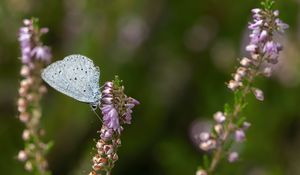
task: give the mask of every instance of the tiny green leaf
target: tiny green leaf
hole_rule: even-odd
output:
[[[224,108],[224,112],[225,114],[229,114],[233,111],[232,110],[230,106],[228,103],[225,103]]]
[[[242,116],[244,117],[241,117],[238,119],[236,124],[238,124],[236,125],[240,127],[243,123],[245,120],[246,122],[246,117]]]
[[[47,154],[54,145],[54,141],[49,141],[51,142],[48,142],[45,149],[45,153]]]
[[[120,87],[121,86],[123,81],[119,79],[119,76],[117,75],[115,75],[115,77],[114,81],[113,81],[116,86]]]
[[[210,161],[208,156],[206,155],[203,156],[203,161],[204,169],[208,169],[210,164]]]

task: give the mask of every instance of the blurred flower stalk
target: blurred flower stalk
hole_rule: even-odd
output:
[[[19,114],[18,118],[25,126],[22,136],[25,146],[23,150],[19,151],[18,156],[18,161],[24,162],[26,170],[41,175],[50,174],[47,170],[48,164],[45,155],[53,143],[45,143],[41,140],[45,132],[40,126],[41,110],[40,101],[42,97],[47,91],[46,86],[43,85],[40,75],[41,69],[51,61],[51,52],[49,47],[44,45],[43,44],[40,39],[41,36],[48,32],[48,28],[39,28],[37,19],[33,18],[34,19],[25,19],[22,26],[19,31],[19,35],[18,39],[20,43],[21,51],[21,58],[22,66],[20,72],[22,79],[20,82],[19,95],[17,102],[17,106]]]
[[[92,166],[93,170],[88,175],[103,175],[100,173],[106,173],[106,175],[110,175],[111,171],[115,164],[118,159],[117,151],[121,144],[121,139],[120,139],[124,124],[131,124],[132,114],[134,106],[140,103],[136,100],[127,96],[124,92],[124,87],[121,80],[120,81],[117,75],[114,80],[110,82],[106,82],[103,87],[100,108],[102,112],[103,118],[102,117],[103,124],[101,130],[99,131],[100,137],[96,144],[97,153],[94,156],[92,160],[93,164]]]
[[[252,9],[253,21],[249,23],[248,27],[251,32],[250,36],[250,42],[245,48],[250,56],[240,59],[240,65],[233,75],[233,79],[228,82],[227,87],[234,92],[234,101],[232,105],[226,104],[225,103],[224,112],[219,111],[213,115],[215,122],[211,132],[202,132],[199,136],[201,142],[199,146],[202,150],[212,152],[211,158],[204,156],[204,166],[200,167],[196,173],[196,175],[201,175],[214,174],[221,159],[227,157],[228,161],[232,163],[238,160],[239,156],[238,152],[232,150],[232,144],[244,142],[246,138],[245,133],[251,124],[245,120],[247,119],[241,116],[241,113],[247,104],[246,97],[251,93],[260,101],[264,100],[264,92],[253,85],[255,78],[262,75],[266,77],[270,77],[272,70],[272,66],[278,62],[279,53],[281,52],[283,48],[281,44],[273,39],[276,34],[283,34],[288,27],[288,25],[282,22],[279,18],[279,10],[273,10],[274,1],[266,0],[260,4],[262,4],[262,8]]]

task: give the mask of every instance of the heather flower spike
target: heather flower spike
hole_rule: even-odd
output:
[[[48,46],[44,46],[42,42],[40,41],[40,37],[48,32],[48,28],[39,28],[38,23],[38,19],[34,18],[30,19],[25,19],[23,22],[24,26],[19,29],[19,35],[18,39],[20,43],[21,49],[21,60],[23,64],[28,64],[26,65],[32,66],[33,62],[39,60],[42,62],[49,63],[52,57],[50,48]]]
[[[30,171],[36,174],[48,174],[47,167],[48,163],[45,156],[52,144],[53,143],[46,143],[42,142],[42,137],[45,131],[40,126],[41,111],[40,102],[47,89],[43,84],[40,75],[41,69],[51,61],[51,52],[50,48],[42,44],[40,37],[49,31],[45,28],[39,28],[37,19],[33,18],[34,19],[26,19],[23,21],[23,25],[20,29],[18,39],[20,43],[21,53],[21,58],[22,66],[20,72],[22,79],[20,82],[19,95],[17,102],[18,111],[19,113],[18,118],[26,126],[22,134],[22,138],[25,146],[23,150],[19,151],[17,158],[19,161],[24,162],[24,168],[28,171]]]
[[[92,158],[93,166],[92,165],[93,171],[90,172],[89,175],[100,175],[104,171],[107,175],[111,173],[112,168],[114,167],[115,163],[118,159],[117,151],[121,144],[121,133],[125,124],[131,124],[132,114],[132,110],[134,106],[139,104],[139,102],[133,98],[127,96],[124,92],[124,87],[121,80],[116,75],[115,80],[105,83],[102,89],[102,95],[100,107],[103,117],[103,123],[102,127],[99,132],[100,138],[96,144],[97,151],[96,155]]]
[[[238,152],[234,151],[228,154],[229,150],[233,144],[240,144],[246,140],[246,131],[251,125],[246,119],[241,113],[247,104],[246,100],[246,96],[253,93],[256,99],[262,102],[265,99],[263,91],[253,86],[254,81],[256,77],[261,75],[268,77],[271,75],[272,65],[277,64],[280,53],[283,49],[282,44],[274,39],[274,35],[282,35],[289,26],[279,19],[279,10],[273,10],[274,1],[266,0],[260,4],[262,4],[263,8],[256,8],[251,10],[253,19],[249,24],[248,28],[251,32],[249,36],[250,42],[245,48],[245,49],[250,55],[239,60],[240,65],[235,72],[232,79],[227,83],[227,87],[234,92],[234,102],[232,105],[226,104],[224,108],[224,112],[218,111],[213,117],[216,123],[213,125],[211,133],[200,133],[200,142],[199,147],[203,150],[213,152],[210,160],[206,155],[204,161],[206,166],[199,169],[195,174],[214,174],[219,163],[223,157],[227,157],[228,161],[232,163],[238,160],[239,156]]]

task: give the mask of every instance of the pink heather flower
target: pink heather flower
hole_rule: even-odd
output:
[[[216,140],[212,139],[210,139],[204,142],[200,143],[199,147],[203,150],[206,151],[216,148],[217,143]]]
[[[250,44],[246,46],[246,51],[253,52],[255,52],[258,47],[258,46],[254,44]]]
[[[210,138],[210,134],[207,132],[201,132],[200,135],[200,140],[204,142],[205,141],[206,141]]]
[[[119,87],[115,86],[113,82],[106,82],[104,85],[102,92],[101,107],[100,106],[103,116],[103,120],[104,124],[107,128],[111,129],[120,133],[122,130],[121,124],[129,124],[131,123],[132,115],[131,117],[132,112],[132,108],[139,103],[138,101],[130,97],[127,97],[123,92],[123,87]]]
[[[255,8],[250,11],[255,14],[262,12],[260,11],[263,11],[259,8]]]
[[[255,20],[254,23],[250,23],[248,27],[248,28],[253,30],[258,28],[259,27],[263,24],[263,20]]]
[[[111,139],[113,135],[113,130],[108,128],[104,126],[104,127],[101,128],[100,133],[100,137],[105,141],[107,141]]]
[[[131,117],[132,112],[132,108],[136,105],[140,104],[139,101],[136,100],[130,97],[129,97],[126,104],[125,103],[125,107],[127,107],[124,119],[124,123],[128,124],[132,124],[131,123],[132,115]]]
[[[264,51],[265,53],[269,59],[268,60],[270,63],[275,64],[278,62],[279,53],[282,49],[282,47],[279,43],[272,41],[268,41],[265,45],[263,49],[263,53]]]
[[[27,153],[23,150],[21,150],[20,152],[19,150],[18,156],[18,160],[22,161],[26,161],[28,158],[28,157]]]
[[[104,85],[102,93],[102,104],[101,109],[103,117],[103,122],[106,127],[115,131],[119,131],[119,133],[121,129],[120,126],[119,117],[117,109],[115,108],[112,100],[113,98],[113,90],[112,86],[110,82],[108,82],[104,84]]]
[[[251,123],[245,121],[244,123],[243,121],[243,130],[247,130],[251,125]]]
[[[275,10],[273,13],[275,17],[278,17],[279,15],[279,10]]]
[[[279,19],[277,18],[275,21],[275,22],[277,26],[277,31],[281,32],[279,33],[284,33],[285,30],[289,28],[289,25],[288,25]]]
[[[36,46],[31,52],[31,56],[33,56],[38,60],[43,60],[48,63],[50,62],[52,56],[50,48],[46,46]]]
[[[266,39],[268,35],[268,32],[265,30],[264,30],[260,33],[259,40],[261,41]]]
[[[240,155],[236,152],[231,152],[228,156],[228,161],[231,163],[236,162],[238,160],[239,156]]]
[[[253,92],[257,100],[262,101],[264,100],[264,94],[262,90],[258,89],[254,89]]]
[[[243,130],[239,129],[235,131],[235,140],[238,142],[243,142],[245,139],[245,134]]]
[[[214,117],[214,118],[217,123],[223,123],[226,119],[225,115],[221,112],[219,111],[215,113],[213,117]]]
[[[24,26],[19,29],[19,34],[18,39],[20,43],[21,49],[21,60],[23,64],[28,64],[35,60],[40,60],[49,63],[51,58],[52,57],[51,52],[49,47],[45,46],[40,42],[38,38],[43,34],[47,33],[48,29],[47,28],[35,29],[33,25],[33,20],[31,20],[25,19],[23,22]]]
[[[248,28],[252,31],[250,35],[249,34],[250,40],[250,42],[248,46],[246,46],[246,51],[250,52],[251,53],[262,52],[268,54],[265,56],[270,57],[268,61],[272,63],[277,63],[277,59],[280,51],[281,51],[281,45],[271,40],[272,39],[272,35],[277,32],[282,33],[288,28],[288,25],[284,23],[278,18],[279,14],[279,13],[278,9],[273,12],[272,12],[271,16],[267,16],[263,13],[261,12],[264,10],[260,9],[257,8],[252,10],[253,16],[253,22],[249,23]],[[275,26],[270,26],[268,25],[272,24]],[[269,23],[273,21],[276,23]]]
[[[102,172],[110,172],[113,167],[115,163],[118,159],[117,150],[121,145],[121,139],[120,141],[121,132],[123,129],[122,124],[131,124],[131,118],[132,108],[140,102],[132,98],[127,96],[124,92],[124,86],[121,85],[122,80],[121,82],[116,75],[115,81],[110,82],[106,82],[103,87],[102,91],[102,95],[100,107],[103,117],[103,124],[101,130],[99,131],[100,137],[96,145],[97,149],[97,154],[92,158],[93,164],[92,166],[93,170],[89,174],[93,175],[102,174]],[[97,171],[102,171],[101,173]]]
[[[118,114],[116,109],[110,105],[107,105],[102,108],[103,109],[105,109],[102,111],[108,111],[106,112],[102,112],[103,116],[103,121],[104,123],[107,127],[112,129],[116,131],[119,130],[120,130],[120,126],[119,121]]]
[[[199,169],[198,171],[197,169],[196,175],[207,175],[207,172],[205,170]]]

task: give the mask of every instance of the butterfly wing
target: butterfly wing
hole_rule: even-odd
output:
[[[43,70],[42,75],[42,79],[46,82],[52,87],[62,93],[82,102],[92,103],[96,103],[99,101],[100,97],[99,81],[100,73],[99,68],[94,65],[93,61],[86,57],[81,55],[71,55],[66,57],[62,60],[53,63]]]

